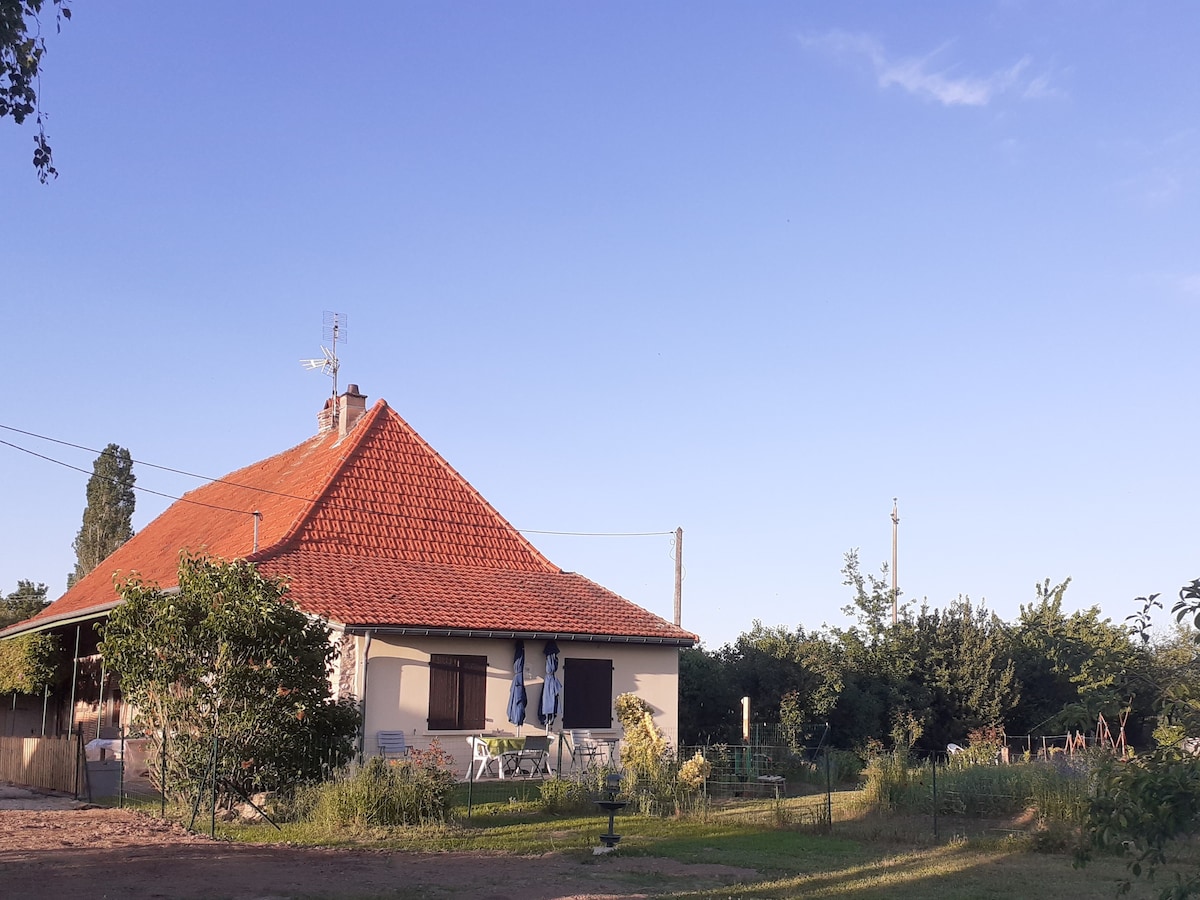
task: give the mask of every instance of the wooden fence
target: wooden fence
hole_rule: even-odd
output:
[[[0,780],[31,787],[64,792],[75,795],[81,785],[77,784],[83,777],[82,749],[76,736],[62,737],[0,737]]]

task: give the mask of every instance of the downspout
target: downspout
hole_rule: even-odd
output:
[[[360,763],[365,757],[366,721],[369,655],[373,631],[369,629],[366,632],[361,667],[362,672],[360,698],[360,728],[358,754]]]

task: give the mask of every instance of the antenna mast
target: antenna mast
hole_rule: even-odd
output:
[[[898,564],[897,555],[897,540],[899,520],[898,509],[898,498],[894,498],[894,506],[891,516],[893,524],[892,545],[892,616],[892,624],[896,625],[898,621],[898,609],[897,568]]]
[[[340,364],[337,354],[338,343],[348,343],[348,315],[326,310],[323,314],[323,339],[329,346],[321,345],[322,358],[301,360],[301,365],[310,370],[320,369],[332,378],[332,424],[336,429],[338,416],[337,402],[338,390],[338,373]]]

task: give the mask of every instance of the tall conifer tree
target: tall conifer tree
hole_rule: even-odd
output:
[[[83,513],[82,524],[73,545],[77,558],[74,572],[68,575],[68,589],[95,568],[114,551],[133,536],[131,522],[135,504],[134,484],[136,479],[132,471],[132,460],[128,450],[110,442],[93,464],[93,474],[87,483],[87,504]]]

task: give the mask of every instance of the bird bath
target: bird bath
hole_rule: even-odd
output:
[[[620,775],[616,773],[610,773],[606,778],[606,792],[609,798],[594,801],[600,808],[608,813],[608,832],[600,835],[600,839],[606,850],[613,850],[621,839],[620,835],[614,833],[614,820],[616,812],[628,805],[628,801],[620,801],[615,799],[620,790]]]

